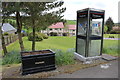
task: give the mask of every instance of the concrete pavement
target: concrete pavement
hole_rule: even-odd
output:
[[[118,78],[118,61],[116,60],[117,61],[113,61],[107,64],[107,66],[105,65],[101,65],[97,66],[84,69],[77,71],[71,74],[63,74],[50,77],[51,78]]]

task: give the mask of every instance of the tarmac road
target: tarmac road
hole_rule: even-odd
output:
[[[104,67],[106,66],[101,65],[97,66],[84,69],[77,71],[71,74],[63,74],[50,77],[51,78],[118,78],[118,61],[116,60],[117,61],[113,61],[107,64],[109,66]]]

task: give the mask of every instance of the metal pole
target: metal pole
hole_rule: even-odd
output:
[[[105,10],[104,12],[102,24],[102,35],[101,44],[101,48],[100,55],[102,55],[103,45],[103,39],[104,27],[104,20]]]
[[[90,8],[88,8],[88,22],[86,34],[86,46],[85,53],[85,57],[88,57],[89,49],[89,34],[90,22]]]
[[[77,41],[78,29],[78,11],[77,13],[77,20],[76,31],[76,53],[77,51]]]

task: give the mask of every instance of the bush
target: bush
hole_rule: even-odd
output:
[[[26,36],[25,35],[25,33],[21,33],[22,37]]]
[[[54,49],[56,50],[52,50],[56,52],[56,58],[55,56],[56,62],[56,64],[59,66],[71,64],[74,64],[75,62],[74,57],[73,59],[74,56],[73,51],[69,51],[69,50],[65,52],[61,51],[62,50],[58,50]]]
[[[105,24],[104,29],[104,33],[107,33],[108,29],[108,28]]]
[[[2,65],[11,64],[17,64],[21,63],[21,60],[20,53],[15,51],[13,51],[11,52],[6,55],[5,56],[2,61]]]
[[[42,33],[39,33],[39,36],[40,34],[43,38],[44,39],[48,39],[48,36]]]
[[[116,31],[112,30],[111,32],[110,30],[110,34],[120,34],[120,31]]]
[[[40,34],[36,32],[35,35],[35,41],[42,41],[43,39],[43,38]],[[31,41],[33,41],[33,33],[30,33],[28,36],[28,40]]]
[[[8,32],[6,32],[2,35],[6,36],[9,35]]]
[[[63,33],[63,36],[68,36],[68,33]]]
[[[110,46],[106,48],[103,48],[102,53],[111,55],[116,56],[118,56],[118,52],[120,51],[118,48],[118,46]]]
[[[52,32],[51,31],[50,36],[58,36],[56,32]]]
[[[53,49],[54,52],[55,50],[56,54],[55,60],[57,65],[59,66],[71,64],[74,64],[75,62],[74,57],[73,59],[74,56],[73,51],[74,53],[74,49],[69,49],[65,52],[62,51],[57,49]],[[9,53],[3,58],[2,63],[2,65],[11,64],[17,64],[21,63],[21,57],[19,52],[13,51]]]

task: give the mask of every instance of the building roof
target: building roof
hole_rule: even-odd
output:
[[[17,31],[13,26],[8,23],[4,23],[2,27],[2,31],[4,32],[13,31],[11,30]]]
[[[76,25],[68,25],[68,29],[71,30],[76,30]]]
[[[63,22],[59,22],[55,24],[53,24],[50,26],[48,27],[51,28],[64,28]]]

